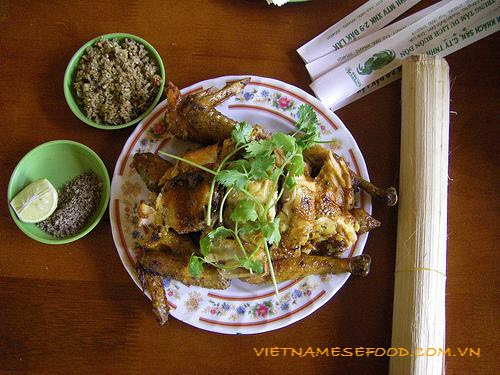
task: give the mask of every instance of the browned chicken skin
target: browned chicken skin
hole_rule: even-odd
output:
[[[210,144],[222,141],[230,137],[231,131],[237,123],[218,112],[214,107],[220,104],[228,98],[242,91],[250,79],[243,80],[230,83],[220,90],[206,90],[199,93],[182,97],[178,88],[170,82],[167,83],[166,94],[168,102],[165,120],[168,130],[174,135],[182,139],[204,144]]]
[[[384,201],[387,206],[394,206],[397,202],[398,198],[396,189],[393,186],[386,189],[382,189],[365,180],[350,169],[348,169],[350,175],[353,187],[360,188],[375,198]],[[329,151],[320,145],[316,145],[304,151],[304,158],[309,164],[313,170],[315,175],[324,163],[327,160]],[[333,153],[332,153],[335,158],[342,158],[334,153]]]
[[[198,253],[198,247],[188,236],[179,234],[172,229],[166,229],[161,226],[155,226],[153,225],[145,229],[146,235],[142,243],[145,248],[152,250],[164,251],[169,252],[173,255],[179,257],[188,257],[194,253]]]
[[[157,275],[177,280],[187,285],[195,285],[213,289],[225,289],[230,286],[230,281],[222,277],[220,273],[214,268],[206,266],[202,275],[198,278],[194,278],[190,273],[187,266],[188,262],[188,257],[176,257],[163,251],[150,250],[146,250],[140,258],[138,262],[138,266],[143,273]]]
[[[197,170],[180,174],[167,181],[163,187],[161,192],[157,199],[157,203],[158,213],[163,216],[166,224],[180,234],[189,233],[203,230],[206,226],[206,213],[209,197],[210,187],[212,182],[213,176],[205,171]],[[215,191],[213,202],[218,202],[218,193]],[[217,208],[217,204],[213,204],[214,212]]]
[[[371,260],[368,255],[363,255],[350,258],[334,258],[322,256],[306,255],[303,254],[297,257],[275,260],[273,262],[274,271],[277,282],[300,278],[316,274],[334,274],[348,272],[356,276],[366,276],[369,272]],[[245,279],[247,282],[256,284],[272,282],[269,274],[261,276],[259,275]]]
[[[134,164],[135,168],[149,190],[156,193],[159,193],[161,189],[160,180],[164,173],[168,168],[172,167],[171,163],[159,156],[151,153],[137,153],[133,155]]]
[[[167,322],[170,309],[168,303],[163,283],[162,277],[154,274],[144,272],[141,268],[138,268],[139,278],[143,286],[143,288],[147,288],[150,293],[153,307],[153,311],[156,315],[157,319],[161,325],[165,324]]]

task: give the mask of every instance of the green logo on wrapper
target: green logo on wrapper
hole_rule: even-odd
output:
[[[395,59],[395,52],[392,50],[384,50],[376,53],[365,62],[364,65],[359,65],[357,69],[357,73],[361,75],[367,75],[371,74],[375,70],[377,70],[390,63]]]
[[[356,75],[355,72],[352,71],[350,67],[347,67],[345,70],[348,75],[353,81],[357,88],[358,87],[362,87],[362,85],[359,79]]]

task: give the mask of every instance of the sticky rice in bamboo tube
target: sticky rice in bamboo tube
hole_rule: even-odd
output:
[[[445,299],[447,236],[447,199],[449,132],[449,68],[446,60],[437,56],[418,55],[410,57],[403,62],[402,79],[402,110],[401,149],[397,246],[392,335],[392,347],[406,349],[410,355],[390,357],[390,374],[444,374],[444,354],[436,355],[440,348],[445,350]],[[425,356],[428,350],[437,350],[434,356]]]

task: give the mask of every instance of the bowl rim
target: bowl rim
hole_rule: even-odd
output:
[[[161,56],[153,46],[144,39],[135,35],[127,33],[116,32],[97,36],[84,44],[75,52],[69,61],[64,74],[63,83],[63,88],[65,97],[67,104],[74,115],[87,125],[100,129],[109,130],[116,130],[135,125],[143,119],[155,108],[162,96],[166,80],[165,69]],[[83,114],[79,107],[71,89],[71,84],[74,78],[70,75],[73,66],[77,64],[81,58],[85,50],[101,38],[109,39],[118,38],[128,38],[144,45],[148,51],[156,61],[160,69],[161,83],[157,95],[148,109],[142,114],[136,118],[126,123],[118,125],[111,125],[99,124],[93,121]]]
[[[110,193],[110,176],[104,163],[97,153],[87,146],[75,141],[62,139],[60,140],[54,140],[40,144],[29,151],[20,159],[13,171],[9,180],[7,191],[7,205],[12,218],[19,229],[30,238],[39,242],[52,245],[65,244],[76,241],[91,232],[101,220],[109,205]],[[20,221],[10,204],[10,201],[13,197],[14,192],[12,191],[14,178],[19,171],[21,164],[34,153],[40,149],[54,144],[68,144],[79,147],[85,151],[96,160],[105,177],[103,192],[104,196],[104,202],[100,208],[94,221],[89,225],[75,235],[63,238],[58,238],[54,237],[50,239],[42,238],[26,230],[23,225],[27,224]]]

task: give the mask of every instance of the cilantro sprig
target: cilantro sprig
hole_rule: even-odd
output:
[[[298,145],[304,150],[312,146],[319,141],[320,137],[320,131],[319,127],[316,113],[310,105],[303,105],[298,109],[299,117],[296,123],[296,127],[299,133],[297,140]]]
[[[293,189],[296,185],[295,177],[302,175],[304,171],[303,151],[319,141],[320,133],[316,114],[311,106],[303,105],[299,108],[295,134],[290,135],[278,132],[267,139],[252,140],[253,127],[245,122],[238,123],[233,130],[231,136],[235,144],[235,149],[223,159],[215,171],[170,154],[164,154],[197,167],[214,175],[211,186],[206,218],[208,227],[212,227],[212,200],[216,183],[228,189],[222,199],[218,217],[219,225],[200,239],[200,248],[201,256],[191,255],[188,268],[193,278],[202,275],[204,262],[223,269],[239,267],[247,269],[252,273],[263,273],[265,268],[260,260],[255,259],[255,255],[261,250],[265,252],[269,270],[277,294],[278,294],[271,253],[273,246],[277,246],[281,239],[279,218],[270,221],[270,212],[280,200],[286,189]],[[235,257],[236,267],[212,262],[209,257],[212,248],[219,240],[232,239],[237,243],[241,254]],[[249,183],[268,180],[273,184],[267,199],[264,203],[249,191]],[[232,228],[224,227],[223,218],[223,209],[230,194],[242,194],[245,198],[239,200],[229,216],[232,222]],[[253,237],[253,243],[242,240]],[[231,160],[238,155],[239,159]]]

